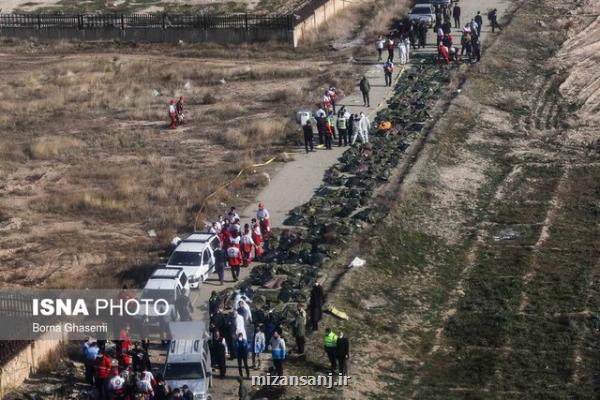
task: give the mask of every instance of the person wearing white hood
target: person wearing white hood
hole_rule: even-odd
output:
[[[404,40],[399,40],[397,47],[398,47],[399,51],[400,61],[400,65],[401,63],[403,65],[407,63],[407,49]]]
[[[370,122],[367,116],[362,112],[360,113],[359,126],[359,133],[363,144],[369,142],[368,135],[369,134]]]
[[[406,50],[406,63],[410,62],[410,57],[411,45],[410,40],[408,36],[406,36],[404,40],[404,42]]]
[[[252,323],[252,315],[251,310],[248,304],[243,300],[239,300],[237,304],[237,309],[242,311],[242,316],[244,317],[246,324],[248,324]]]
[[[241,310],[236,310],[235,313],[236,313],[235,318],[235,328],[234,332],[236,332],[235,336],[237,337],[237,334],[241,333],[242,334],[244,339],[247,339],[247,336],[245,323],[245,319],[241,312]]]

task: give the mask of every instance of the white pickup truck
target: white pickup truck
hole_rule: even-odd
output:
[[[205,233],[193,233],[179,243],[171,255],[167,263],[165,268],[182,268],[189,280],[190,288],[198,289],[201,283],[205,280],[214,269],[215,265],[214,251],[220,247],[220,243],[218,238],[215,234]]]
[[[435,9],[431,4],[427,4],[423,3],[424,4],[416,4],[411,10],[408,15],[409,22],[416,21],[417,23],[424,22],[428,27],[432,26],[435,20]]]

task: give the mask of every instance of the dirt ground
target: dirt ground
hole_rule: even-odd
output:
[[[5,42],[1,48],[0,86],[3,93],[11,93],[0,103],[2,135],[0,142],[0,170],[3,177],[0,187],[0,239],[1,279],[6,284],[57,286],[90,286],[96,276],[103,276],[104,288],[140,278],[131,268],[142,270],[144,265],[156,262],[158,253],[177,232],[192,230],[197,211],[204,197],[244,167],[267,159],[296,144],[300,136],[292,120],[293,110],[311,103],[329,82],[349,91],[355,82],[351,64],[341,63],[332,68],[332,62],[308,58],[275,47],[271,53],[276,61],[236,49],[234,60],[229,50],[209,47],[200,52],[191,46],[178,49],[114,47],[110,45],[49,45]],[[254,169],[227,190],[211,199],[205,214],[217,213],[229,205],[243,205],[253,198],[254,192],[268,182],[263,169]],[[185,96],[187,123],[175,131],[166,130],[168,100]],[[71,279],[82,275],[84,270],[89,280]],[[177,57],[164,56],[165,52],[177,53]]]
[[[598,391],[598,238],[599,150],[598,142],[599,70],[591,66],[598,61],[598,3],[545,1],[514,3],[514,15],[478,66],[462,69],[455,82],[465,81],[444,117],[436,123],[421,156],[400,188],[387,226],[360,247],[369,266],[347,276],[331,298],[334,303],[344,304],[352,319],[344,324],[329,318],[325,322],[345,331],[355,349],[350,372],[355,386],[344,392],[344,398],[493,399],[596,398]],[[311,345],[320,346],[319,337]]]

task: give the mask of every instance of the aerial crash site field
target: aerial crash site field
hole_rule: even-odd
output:
[[[339,71],[342,77],[352,73],[346,65],[333,66],[327,61],[303,60],[293,54],[275,49],[273,61],[264,54],[253,56],[254,50],[164,48],[133,49],[66,44],[62,47],[29,43],[3,43],[2,92],[12,94],[1,106],[2,137],[0,141],[2,180],[0,191],[2,280],[7,284],[56,286],[89,285],[108,270],[113,277],[122,266],[140,265],[153,260],[150,254],[164,246],[184,227],[191,231],[200,204],[205,197],[241,169],[287,150],[298,141],[292,110],[299,107],[320,89],[321,82],[337,81],[333,71]],[[260,170],[247,174],[232,187],[210,200],[209,211],[216,211],[220,203],[240,205],[269,179]],[[185,99],[188,123],[173,132],[167,130],[167,103],[181,96]],[[227,58],[229,51],[236,52],[236,59]],[[148,237],[149,230],[154,230],[159,237]],[[71,278],[88,276],[85,281]]]
[[[174,388],[188,386],[196,399],[596,399],[600,390],[600,2],[588,0],[459,0],[460,22],[449,16],[411,17],[414,3],[379,0],[357,3],[328,20],[318,32],[307,35],[295,49],[285,44],[171,44],[79,42],[0,39],[0,241],[0,278],[3,288],[149,288],[154,270],[164,271],[184,248],[200,248],[197,259],[216,267],[191,285],[176,272],[177,297],[175,319],[205,322],[198,339],[212,359],[193,371],[177,364],[177,339],[165,347],[158,336],[150,336],[146,349],[133,344],[145,338],[123,327],[105,346],[110,368],[128,372],[127,353],[139,382],[146,379],[143,365]],[[92,357],[94,367],[85,374],[91,339],[81,348],[81,341],[63,341],[18,386],[0,390],[8,398],[109,399],[108,384],[97,384],[103,357]],[[354,115],[354,143],[346,145],[336,134],[331,150],[326,149],[328,119],[319,117],[330,91],[337,93],[336,111],[344,106]],[[348,376],[346,384],[280,386],[253,379],[266,376],[325,377],[331,372]],[[150,6],[189,11],[201,3],[125,2],[95,8],[145,12]],[[311,153],[304,140],[314,129],[300,126],[297,111],[311,111],[326,140]],[[185,123],[169,130],[169,103],[184,97]],[[424,46],[412,46],[408,18],[422,18]],[[68,1],[10,5],[15,10],[74,6]],[[0,342],[0,362],[6,364],[23,342]],[[452,38],[443,32],[438,45],[435,18],[448,19]],[[248,3],[246,10],[285,7],[277,2]],[[330,119],[338,136],[347,117],[335,112]],[[256,217],[259,221],[236,243],[237,231]],[[394,68],[385,84],[387,55],[394,54]],[[219,251],[223,251],[224,283],[217,273]],[[484,22],[479,36],[473,22],[479,10]],[[370,106],[364,96],[364,76],[370,83]],[[125,393],[140,393],[140,383],[134,380]],[[396,43],[389,54],[387,35]],[[172,377],[175,364],[182,379]],[[196,265],[187,258],[179,266]]]

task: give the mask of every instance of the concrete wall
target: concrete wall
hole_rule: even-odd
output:
[[[121,29],[112,27],[80,30],[76,28],[60,28],[54,27],[38,29],[34,28],[21,27],[17,28],[4,28],[0,29],[0,35],[6,37],[13,37],[22,39],[37,38],[44,40],[65,39],[63,40],[102,41],[110,40],[158,43],[176,43],[180,40],[185,42],[196,43],[210,42],[224,44],[264,42],[272,41],[293,44],[293,31],[282,28],[236,29],[224,28],[206,29],[172,28],[165,29],[157,28],[131,28]]]
[[[318,27],[337,14],[341,10],[350,5],[353,1],[345,0],[329,0],[314,10],[312,14],[308,16],[296,25],[294,29],[293,40],[293,46],[297,47],[304,36],[310,32],[317,31]]]
[[[28,378],[31,373],[36,371],[40,364],[46,360],[52,351],[56,350],[63,341],[60,340],[43,337],[41,339],[34,341],[25,348],[8,362],[0,368],[0,399],[2,399],[8,390],[17,387],[22,384],[24,380]]]

